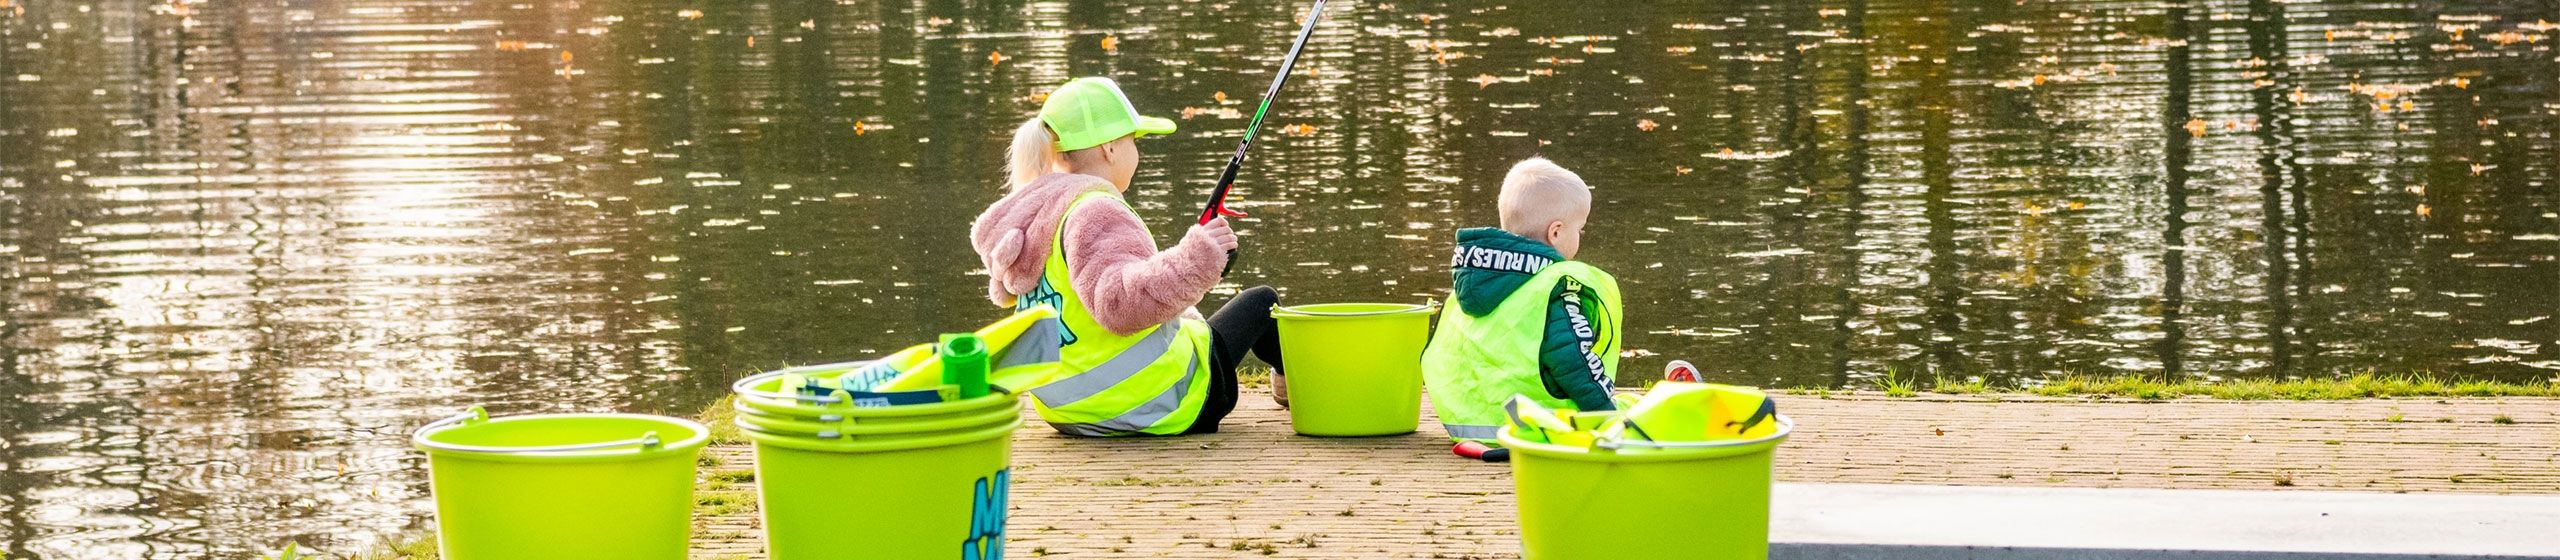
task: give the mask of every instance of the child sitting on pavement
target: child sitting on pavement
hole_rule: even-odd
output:
[[[1454,289],[1424,356],[1423,373],[1437,414],[1462,456],[1471,456],[1469,442],[1491,445],[1504,422],[1502,405],[1515,395],[1525,395],[1548,407],[1588,411],[1613,410],[1612,392],[1621,340],[1621,298],[1614,278],[1597,268],[1571,259],[1579,250],[1592,203],[1590,189],[1579,176],[1541,157],[1518,162],[1505,177],[1498,200],[1501,228],[1470,228],[1459,231],[1452,261]]]

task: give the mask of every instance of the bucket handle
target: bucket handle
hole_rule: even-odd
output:
[[[455,426],[484,423],[488,421],[488,416],[483,407],[473,406],[464,412],[426,425],[413,433],[413,440],[419,445],[439,451],[455,452],[507,454],[528,453],[553,453],[600,450],[637,446],[643,448],[654,448],[663,444],[659,434],[654,430],[645,432],[637,438],[607,442],[548,446],[508,447],[463,445],[438,442],[426,437],[429,433]]]
[[[1632,448],[1655,449],[1704,449],[1746,446],[1759,444],[1788,436],[1792,431],[1794,424],[1790,418],[1782,414],[1776,416],[1778,430],[1770,435],[1748,440],[1702,441],[1679,441],[1661,442],[1642,440],[1626,440],[1622,438],[1602,438],[1593,442],[1594,447],[1615,451]]]
[[[1399,314],[1421,311],[1430,311],[1438,308],[1440,302],[1427,300],[1422,304],[1404,308],[1376,311],[1354,312],[1334,312],[1310,311],[1289,307],[1282,307],[1275,309],[1275,313],[1283,313],[1293,315],[1328,317],[1360,317]]]
[[[817,439],[832,440],[846,437],[850,435],[834,429],[821,430],[814,433],[783,431],[775,430],[753,425],[743,421],[737,421],[732,424],[743,431],[779,436],[811,438]]]
[[[751,386],[774,378],[805,371],[843,369],[857,369],[871,363],[871,361],[855,361],[780,369],[748,376],[733,382],[731,388],[732,392],[743,396],[811,402],[821,404],[835,404],[848,401],[848,397],[837,396],[843,391],[839,389],[820,395],[805,395],[794,392],[770,392],[754,390]]]

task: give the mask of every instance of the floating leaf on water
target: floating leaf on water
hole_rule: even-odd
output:
[[[1182,118],[1187,120],[1199,116],[1204,115],[1227,119],[1235,119],[1244,117],[1236,108],[1228,107],[1203,108],[1197,107],[1184,107],[1181,112]]]
[[[1490,74],[1481,74],[1472,80],[1478,84],[1481,90],[1501,81],[1501,79]]]
[[[1648,119],[1640,119],[1636,125],[1639,130],[1647,132],[1653,131],[1659,126],[1655,121]]]
[[[1119,41],[1115,35],[1107,35],[1100,40],[1101,49],[1111,52],[1116,52]]]
[[[1218,103],[1223,104],[1227,102],[1228,96],[1222,90],[1214,92],[1213,100]]]
[[[1774,160],[1792,155],[1792,150],[1744,151],[1737,151],[1727,146],[1714,154],[1704,156],[1709,158],[1732,161],[1759,161]]]
[[[1001,64],[1005,57],[1000,50],[992,50],[988,58],[990,62],[991,66]]]

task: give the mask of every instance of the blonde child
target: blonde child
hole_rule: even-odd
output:
[[[1498,202],[1501,227],[1461,229],[1452,261],[1454,288],[1425,356],[1423,372],[1438,416],[1464,456],[1469,442],[1491,443],[1504,422],[1502,404],[1516,395],[1526,395],[1549,407],[1589,411],[1614,409],[1611,395],[1620,345],[1621,299],[1613,277],[1595,267],[1572,259],[1581,247],[1592,204],[1590,189],[1579,176],[1543,158],[1530,158],[1513,166],[1504,180]]]
[[[985,211],[972,226],[972,244],[989,274],[989,300],[1018,310],[1046,304],[1058,308],[1065,341],[1060,357],[1069,375],[1029,392],[1039,415],[1062,434],[1096,437],[1214,433],[1237,400],[1236,368],[1248,353],[1279,369],[1282,361],[1270,311],[1277,293],[1264,286],[1245,290],[1205,321],[1193,308],[1220,279],[1228,251],[1238,246],[1236,236],[1222,217],[1189,229],[1176,245],[1160,252],[1142,221],[1125,200],[1141,157],[1136,138],[1175,132],[1171,120],[1140,116],[1116,83],[1106,78],[1078,78],[1050,93],[1039,114],[1017,127],[1010,149],[1008,194]]]

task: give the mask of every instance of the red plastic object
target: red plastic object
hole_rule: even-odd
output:
[[[1509,457],[1509,449],[1493,447],[1480,442],[1472,441],[1463,441],[1456,444],[1452,450],[1454,454],[1462,457],[1490,462],[1507,462]]]

